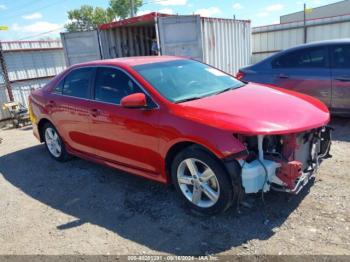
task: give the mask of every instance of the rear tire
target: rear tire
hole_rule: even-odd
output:
[[[223,212],[231,206],[233,198],[233,188],[229,176],[221,163],[212,155],[204,149],[197,146],[191,146],[180,152],[175,158],[171,166],[171,171],[172,181],[177,191],[181,197],[190,208],[205,215],[211,215]]]
[[[42,133],[43,138],[45,143],[45,145],[51,157],[58,161],[63,162],[69,159],[70,155],[66,151],[64,143],[55,127],[50,123],[46,123],[43,128]]]

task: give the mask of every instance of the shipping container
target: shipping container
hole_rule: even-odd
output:
[[[255,63],[275,53],[300,44],[326,40],[350,38],[350,15],[338,16],[307,20],[305,28],[304,27],[304,22],[302,21],[287,23],[257,27],[253,28],[252,33],[252,46],[253,50],[252,57],[252,63]],[[305,31],[306,39],[304,39],[304,29]]]
[[[68,66],[88,61],[99,60],[102,58],[101,53],[98,33],[97,29],[92,31],[64,33],[61,33],[61,39],[64,49],[66,63]]]
[[[151,13],[144,15],[104,24],[99,27],[99,40],[92,40],[96,43],[100,43],[101,49],[101,57],[104,59],[135,56],[148,56],[157,54],[166,55],[184,56],[194,58],[219,68],[230,73],[235,74],[239,68],[250,63],[251,53],[251,32],[250,21],[242,20],[201,17],[197,15],[182,16],[178,15],[169,15],[157,13]],[[82,55],[84,61],[91,60],[88,54],[91,53],[92,48],[76,43],[75,49],[81,49],[78,53]],[[71,33],[65,33],[65,51],[69,57],[78,52],[69,50],[66,46],[72,45],[72,41],[68,44],[71,39],[67,35]],[[90,32],[81,32],[81,38],[85,39],[89,37]],[[152,48],[158,50],[158,52],[152,52]]]
[[[152,43],[159,47],[159,54],[164,55],[187,56],[202,61],[230,73],[235,74],[239,68],[250,63],[251,53],[251,32],[250,21],[230,19],[199,17],[199,15],[191,15],[187,16],[179,15],[170,15],[155,13],[150,14],[101,25],[100,30],[102,53],[103,58],[112,58],[130,56],[152,55]]]

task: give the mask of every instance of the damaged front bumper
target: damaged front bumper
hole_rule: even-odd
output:
[[[245,138],[244,142],[250,154],[245,159],[239,160],[241,171],[241,183],[245,193],[256,193],[261,191],[266,192],[270,190],[281,191],[294,194],[298,194],[314,175],[323,159],[331,157],[330,153],[331,141],[331,127],[326,126],[321,128],[308,131],[296,134],[260,136]]]

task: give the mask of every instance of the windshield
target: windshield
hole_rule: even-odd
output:
[[[163,96],[170,101],[177,103],[191,100],[213,95],[233,89],[243,86],[244,84],[233,77],[214,68],[199,62],[191,60],[176,60],[174,61],[170,61],[134,66],[134,69],[140,74]]]

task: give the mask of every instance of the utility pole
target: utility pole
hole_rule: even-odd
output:
[[[130,9],[131,13],[130,11],[131,17],[134,17],[135,16],[134,11],[135,10],[134,7],[134,0],[130,0],[130,5],[131,11]]]
[[[307,43],[307,34],[306,19],[306,5],[304,2],[304,7],[303,18],[303,22],[304,36],[303,41],[304,39],[304,43]]]
[[[11,87],[6,64],[3,53],[2,44],[0,40],[0,66],[2,73],[5,84],[8,94],[10,101],[14,101],[13,95]]]

